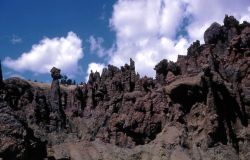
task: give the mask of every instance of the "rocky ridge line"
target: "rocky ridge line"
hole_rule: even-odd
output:
[[[155,66],[156,78],[141,77],[135,71],[134,61],[130,58],[130,64],[126,64],[120,68],[110,65],[104,69],[101,75],[97,72],[90,74],[89,81],[85,84],[71,88],[59,85],[60,70],[56,68],[51,69],[52,80],[51,89],[17,78],[5,79],[0,91],[0,157],[4,159],[123,159],[154,159],[171,160],[182,159],[186,160],[215,159],[236,159],[245,160],[250,159],[250,130],[249,126],[250,118],[250,25],[247,21],[240,24],[233,16],[226,16],[224,20],[224,26],[214,22],[204,33],[205,45],[196,40],[189,48],[187,56],[179,56],[176,63],[163,60]]]

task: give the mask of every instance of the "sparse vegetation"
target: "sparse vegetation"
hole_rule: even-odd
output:
[[[68,78],[68,77],[69,76],[63,75],[61,79],[61,84],[66,85],[76,85],[76,81]]]

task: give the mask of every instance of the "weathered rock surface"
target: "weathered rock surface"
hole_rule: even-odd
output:
[[[213,44],[217,43],[217,39],[218,40],[221,38],[222,34],[222,29],[221,25],[216,22],[214,23],[206,30],[204,34],[204,38],[205,44]]]
[[[205,44],[196,41],[189,47],[187,56],[179,56],[176,63],[163,60],[155,66],[156,74],[156,79],[145,77],[140,77],[135,71],[134,61],[130,59],[130,64],[126,64],[120,68],[110,65],[104,69],[101,75],[97,72],[90,74],[89,81],[85,84],[77,86],[60,86],[58,81],[61,77],[59,69],[53,68],[51,74],[53,80],[51,85],[35,83],[15,78],[4,80],[0,90],[0,159],[74,159],[93,160],[97,159],[134,160],[220,160],[246,160],[250,159],[250,129],[249,125],[250,119],[250,25],[247,21],[240,24],[234,17],[226,16],[224,20],[224,25],[213,23],[204,34]]]
[[[61,79],[60,69],[53,67],[50,72],[51,72],[51,76],[53,79],[51,86],[50,97],[51,108],[50,109],[51,111],[49,117],[51,128],[49,129],[54,130],[59,130],[65,127],[65,123],[66,119],[65,118],[65,114],[62,107],[62,100],[61,98],[62,96],[59,83],[59,79]],[[41,104],[43,104],[42,102]]]

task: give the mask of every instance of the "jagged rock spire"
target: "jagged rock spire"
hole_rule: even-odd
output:
[[[133,59],[131,57],[130,60],[130,66],[131,70],[135,70],[135,63]]]

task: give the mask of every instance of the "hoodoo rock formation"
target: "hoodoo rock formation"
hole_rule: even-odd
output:
[[[0,159],[12,160],[16,159],[27,160],[39,159],[60,160],[72,159],[97,160],[177,160],[250,160],[250,26],[248,22],[239,23],[233,16],[226,16],[223,25],[214,22],[204,33],[205,45],[196,40],[188,49],[186,56],[178,56],[177,62],[172,62],[164,59],[155,66],[156,78],[142,77],[135,71],[135,63],[131,58],[129,63],[120,68],[110,65],[103,70],[102,74],[91,72],[88,82],[78,86],[68,86],[60,85],[59,81],[61,77],[59,69],[55,68],[51,69],[52,85],[27,81],[17,78],[5,79],[0,89]]]
[[[65,116],[64,112],[62,108],[61,92],[60,90],[59,79],[61,79],[60,69],[53,67],[50,72],[51,72],[51,76],[53,79],[51,86],[50,96],[51,108],[50,107],[51,112],[49,117],[51,124],[51,126],[53,126],[52,130],[55,130],[60,129],[65,126]]]

